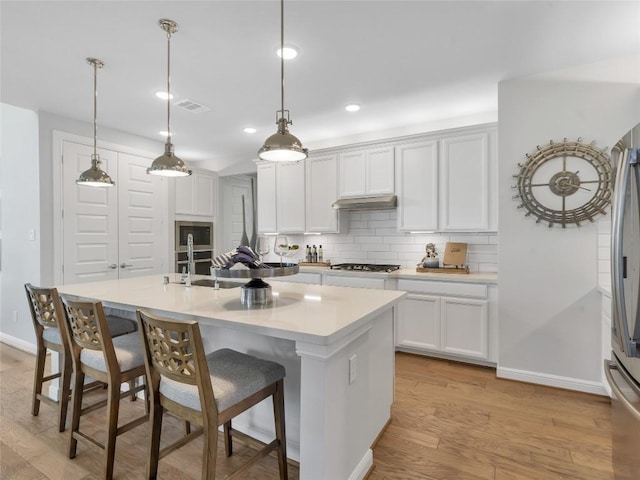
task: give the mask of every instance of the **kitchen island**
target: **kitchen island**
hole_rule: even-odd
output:
[[[101,300],[106,308],[120,315],[134,318],[136,308],[177,319],[195,320],[200,323],[206,351],[227,347],[279,362],[286,367],[285,400],[288,455],[300,463],[300,478],[304,480],[363,479],[373,464],[372,445],[390,418],[390,408],[393,398],[394,356],[393,322],[397,303],[405,296],[404,292],[273,282],[273,305],[248,308],[240,303],[240,288],[220,289],[179,284],[175,275],[169,284],[164,284],[160,276],[145,277],[59,286],[59,293]],[[273,434],[273,418],[270,404],[264,402],[233,420],[235,427],[260,439],[270,441]]]

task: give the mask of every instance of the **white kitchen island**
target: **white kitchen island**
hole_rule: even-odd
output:
[[[200,322],[206,351],[227,347],[279,362],[286,367],[285,399],[288,457],[300,461],[300,480],[341,480],[362,479],[372,466],[373,458],[371,446],[390,418],[390,409],[393,397],[394,359],[393,323],[396,305],[404,296],[405,292],[273,282],[273,304],[263,308],[247,308],[240,303],[240,288],[214,290],[210,287],[186,286],[175,283],[163,284],[161,276],[135,278],[59,286],[59,293],[101,300],[106,307],[134,319],[135,308],[143,308],[159,315]],[[258,438],[271,441],[273,433],[273,416],[270,402],[264,402],[234,420],[234,426]]]

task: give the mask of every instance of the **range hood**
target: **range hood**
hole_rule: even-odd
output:
[[[397,208],[397,199],[396,195],[379,195],[377,196],[356,197],[339,199],[331,205],[334,209],[343,210],[364,210],[387,209]]]

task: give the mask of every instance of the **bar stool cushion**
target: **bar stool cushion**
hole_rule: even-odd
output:
[[[119,317],[107,316],[106,318],[112,338],[118,336],[136,331],[137,327],[137,324],[131,320]],[[60,331],[58,328],[48,327],[50,328],[45,328],[42,335],[44,340],[45,340],[56,345],[62,345],[62,340]]]
[[[49,327],[44,329],[42,335],[43,339],[53,344],[62,346],[62,341],[61,334],[59,328]]]
[[[122,372],[144,365],[144,354],[141,341],[140,332],[137,331],[129,334],[119,336],[112,339],[114,349],[119,367]],[[81,352],[80,357],[81,363],[102,372],[107,372],[103,351],[84,348]]]
[[[285,370],[283,366],[275,362],[261,359],[229,349],[221,349],[207,355],[207,363],[218,411],[222,411],[285,377]],[[201,411],[200,402],[197,386],[185,384],[162,376],[160,384],[160,392],[166,397],[182,405],[197,411]]]

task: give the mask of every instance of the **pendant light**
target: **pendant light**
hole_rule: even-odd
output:
[[[288,127],[292,122],[289,117],[289,111],[284,109],[284,55],[281,55],[281,109],[276,112],[276,124],[278,125],[277,132],[268,138],[258,152],[259,159],[276,162],[284,162],[304,160],[308,155],[308,149],[302,147],[300,140],[289,132]],[[284,48],[284,0],[281,0],[281,52]]]
[[[93,58],[86,58],[87,62],[94,67],[94,100],[93,105],[94,109],[93,124],[93,153],[91,156],[91,167],[87,170],[81,173],[79,177],[75,184],[96,187],[109,187],[116,184],[107,173],[100,168],[101,161],[97,149],[97,69],[103,67],[104,63],[100,60]]]
[[[178,26],[176,22],[166,19],[161,19],[159,22],[160,27],[166,32],[167,36],[167,129],[167,137],[164,154],[154,160],[151,166],[147,169],[147,173],[163,176],[174,177],[186,176],[191,175],[192,171],[188,169],[182,160],[174,154],[174,148],[171,142],[170,105],[171,100],[170,85],[170,44],[172,34],[178,31]]]

